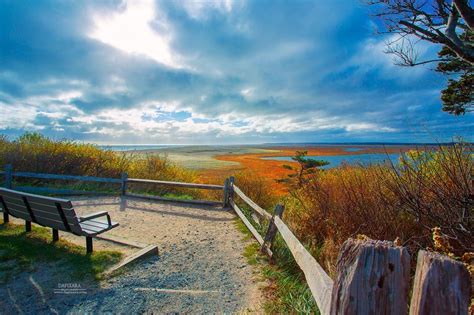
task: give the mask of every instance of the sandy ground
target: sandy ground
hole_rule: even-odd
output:
[[[233,213],[219,208],[169,203],[143,201],[134,199],[110,197],[100,198],[78,198],[73,200],[77,211],[84,214],[99,211],[109,211],[113,221],[119,222],[120,226],[104,234],[105,236],[127,240],[134,243],[158,245],[160,254],[137,263],[118,276],[97,283],[91,282],[77,284],[84,292],[72,294],[58,294],[55,290],[62,284],[72,282],[62,268],[53,265],[37,267],[35,271],[21,274],[0,290],[0,313],[81,313],[85,312],[140,313],[146,312],[163,313],[236,313],[246,311],[259,311],[262,299],[257,267],[250,266],[242,255],[246,242],[242,240],[243,236],[235,227]],[[104,241],[94,240],[95,249],[117,249],[129,254],[138,249]],[[59,236],[84,245],[84,239],[63,233]]]

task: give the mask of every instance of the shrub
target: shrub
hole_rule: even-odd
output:
[[[148,155],[134,155],[104,150],[92,144],[84,144],[68,140],[54,140],[37,133],[26,133],[11,142],[4,136],[0,136],[0,165],[12,164],[14,171],[22,171],[42,173],[120,178],[122,172],[127,172],[130,177],[149,179],[177,181],[191,182],[195,181],[197,177],[195,173],[169,161],[166,156]],[[160,188],[155,185],[133,185],[142,190],[163,193],[181,193],[181,189],[171,188]],[[45,180],[28,180],[30,184],[44,184]],[[64,181],[58,181],[59,184],[69,184]],[[15,179],[19,181],[24,181],[24,179]],[[197,196],[198,192],[191,192]]]
[[[371,166],[345,166],[315,173],[303,187],[291,190],[290,196],[285,199],[285,218],[300,239],[307,243],[319,255],[318,260],[322,262],[328,271],[332,272],[341,245],[349,237],[363,234],[375,239],[393,240],[398,237],[413,251],[432,245],[431,229],[438,226],[449,239],[455,254],[459,256],[468,251],[473,251],[472,245],[474,241],[473,229],[474,207],[472,180],[472,146],[462,144],[453,146],[412,151],[401,158],[400,166],[377,165]]]

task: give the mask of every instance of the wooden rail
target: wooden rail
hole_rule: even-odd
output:
[[[23,172],[13,172],[11,176],[18,177],[26,177],[31,178],[50,179],[65,180],[84,181],[92,182],[115,183],[121,183],[122,181],[121,179],[107,178],[88,176],[65,175],[59,174],[47,174],[43,173]]]
[[[141,198],[149,200],[154,200],[178,202],[184,202],[196,204],[216,205],[221,203],[224,207],[228,205],[228,199],[229,189],[228,184],[222,185],[201,184],[146,179],[128,178],[128,173],[122,173],[121,178],[109,178],[89,176],[83,176],[56,174],[39,173],[29,172],[13,172],[12,165],[6,165],[5,170],[1,172],[5,177],[5,187],[13,189],[13,178],[15,177],[60,180],[120,184],[120,195],[125,196],[129,196],[135,198]],[[201,200],[186,200],[174,198],[136,194],[127,192],[130,183],[141,184],[151,184],[185,188],[194,189],[219,190],[223,191],[223,201]],[[54,194],[59,195],[81,195],[114,194],[101,192],[47,187],[25,186],[15,186],[14,189],[27,192],[36,193]]]
[[[276,226],[298,265],[303,272],[307,283],[316,302],[320,310],[321,314],[329,314],[331,302],[331,297],[333,285],[333,281],[315,259],[305,248],[286,225],[279,217],[275,217],[274,221]]]
[[[225,186],[221,185],[201,184],[194,183],[176,182],[168,181],[154,180],[144,179],[128,178],[126,181],[129,183],[148,183],[162,185],[179,187],[188,188],[198,189],[217,190],[223,190]]]
[[[244,201],[254,210],[261,216],[271,220],[272,216],[272,215],[265,210],[259,206],[247,196],[243,193],[239,187],[235,185],[233,185],[233,191]]]
[[[229,202],[230,205],[252,234],[257,241],[262,246],[260,251],[267,252],[268,256],[273,257],[273,253],[271,249],[276,230],[279,232],[288,247],[298,265],[303,272],[312,294],[322,314],[329,314],[331,303],[331,297],[333,281],[327,274],[286,225],[281,218],[283,210],[283,206],[279,205],[275,208],[276,215],[272,215],[254,202],[236,185],[230,185],[233,192],[229,195],[233,196]],[[239,197],[256,212],[260,216],[270,220],[265,238],[269,244],[265,244],[264,239],[246,217],[234,201],[235,195]]]

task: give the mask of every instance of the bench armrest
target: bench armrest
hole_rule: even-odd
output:
[[[111,225],[111,219],[109,213],[105,211],[101,211],[99,212],[98,212],[86,215],[79,217],[79,222],[82,222],[96,218],[104,216],[107,216],[107,220],[109,225]]]

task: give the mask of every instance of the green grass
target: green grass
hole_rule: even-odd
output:
[[[5,283],[13,276],[24,271],[34,271],[36,267],[39,263],[57,262],[67,270],[74,279],[81,280],[89,277],[95,279],[100,279],[102,272],[112,265],[120,261],[122,254],[115,251],[97,251],[91,254],[86,254],[85,248],[63,240],[53,243],[50,229],[33,226],[31,232],[25,233],[23,225],[7,224],[2,224],[0,227],[0,283]]]
[[[247,261],[251,265],[259,265],[262,277],[270,283],[265,289],[265,295],[267,298],[263,305],[265,313],[278,314],[320,314],[317,306],[307,285],[303,274],[294,260],[291,253],[284,243],[278,233],[273,246],[274,259],[272,263],[269,262],[267,256],[260,254],[260,246],[255,241],[246,246],[243,254]],[[235,218],[235,222],[236,228],[244,234],[244,240],[254,239],[252,235],[243,222],[239,218]],[[254,225],[263,236],[262,230],[265,228]],[[245,214],[248,210],[242,207]],[[264,226],[267,226],[265,222]]]

